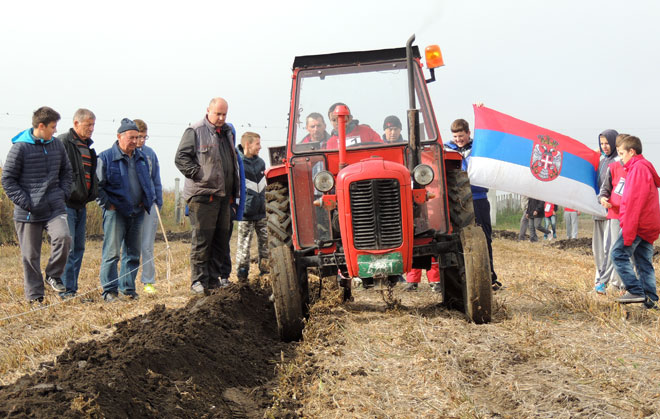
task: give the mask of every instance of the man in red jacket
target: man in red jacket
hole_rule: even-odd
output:
[[[660,236],[660,208],[659,197],[657,188],[660,187],[660,178],[652,164],[642,156],[642,145],[639,138],[632,136],[628,136],[621,141],[617,148],[627,174],[625,181],[619,213],[620,223],[622,234],[612,247],[611,256],[616,269],[626,288],[626,294],[616,300],[620,303],[644,303],[647,308],[657,308],[658,296],[656,290],[656,279],[652,262],[653,250],[653,242]],[[634,255],[634,262],[637,274],[632,269],[630,257]]]
[[[382,143],[383,141],[380,135],[373,130],[370,126],[360,124],[358,120],[353,118],[352,114],[348,116],[346,123],[346,147],[354,147],[366,143]],[[330,106],[328,113],[329,118],[333,126],[333,129],[330,137],[324,147],[326,149],[337,149],[339,137],[338,128],[338,116],[334,114],[336,107],[341,105],[346,106],[344,103],[338,102]]]

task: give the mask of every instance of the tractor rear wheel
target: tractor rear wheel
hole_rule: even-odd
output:
[[[450,219],[453,232],[460,234],[462,252],[457,255],[458,261],[458,266],[444,269],[441,273],[444,304],[449,308],[456,309],[463,311],[471,321],[479,324],[491,322],[492,291],[489,254],[485,237],[482,228],[476,225],[471,188],[467,172],[460,170],[447,170],[447,184]]]
[[[270,249],[285,245],[291,248],[292,244],[292,235],[291,214],[289,204],[289,197],[287,185],[276,182],[267,186],[266,191],[266,206],[267,220],[268,242]]]
[[[275,309],[279,335],[282,340],[286,342],[298,340],[302,337],[303,323],[303,308],[301,287],[298,278],[291,248],[287,246],[279,246],[271,249],[269,258],[270,264],[270,277],[272,285]]]
[[[456,233],[464,227],[475,224],[475,218],[471,188],[467,172],[460,170],[448,170],[446,178],[447,184],[450,221],[454,232]]]
[[[491,275],[489,255],[485,236],[481,227],[474,225],[462,229],[460,233],[463,255],[465,276],[464,287],[464,297],[465,313],[471,321],[478,324],[489,323],[491,319],[492,295]]]

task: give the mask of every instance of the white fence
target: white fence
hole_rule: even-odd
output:
[[[496,208],[498,214],[505,211],[522,211],[521,202],[522,196],[518,194],[510,193],[505,194],[498,194],[496,197]]]

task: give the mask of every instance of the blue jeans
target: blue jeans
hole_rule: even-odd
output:
[[[103,296],[109,293],[117,293],[117,289],[126,295],[135,294],[135,280],[140,262],[140,253],[142,229],[142,224],[144,217],[144,210],[136,215],[129,217],[124,216],[115,210],[103,210],[103,224],[104,236],[100,274],[100,281],[103,288]],[[122,265],[119,278],[117,274],[117,264],[120,259],[122,245],[126,245],[126,254],[125,261]]]
[[[76,295],[78,288],[78,280],[83,257],[85,249],[86,231],[86,208],[77,209],[66,207],[69,231],[72,241],[62,278],[61,278],[66,288],[65,292],[61,292],[59,296]]]
[[[145,212],[142,227],[141,251],[142,265],[142,271],[141,282],[144,284],[155,284],[155,271],[154,248],[155,236],[158,224],[158,217],[155,208],[157,204],[153,204],[149,214]],[[126,265],[128,259],[125,245],[122,246],[121,273],[130,271]]]
[[[623,236],[621,234],[614,244],[611,251],[611,257],[617,272],[629,293],[637,295],[642,295],[646,297],[645,305],[648,307],[654,306],[658,301],[658,296],[656,290],[656,281],[655,274],[652,262],[652,258],[654,249],[652,244],[643,240],[641,237],[637,236],[631,246],[624,246]],[[634,257],[634,262],[637,275],[633,269],[630,257]]]
[[[551,217],[545,217],[544,220],[544,227],[547,229],[550,225],[552,229],[553,238],[557,238],[556,231],[556,215],[552,215]],[[548,238],[548,234],[544,234],[544,238]]]

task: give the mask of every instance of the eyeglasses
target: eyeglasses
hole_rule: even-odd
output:
[[[149,137],[148,135],[138,135],[138,139],[142,139],[146,141],[147,139],[148,141]]]

